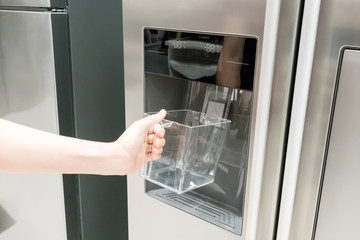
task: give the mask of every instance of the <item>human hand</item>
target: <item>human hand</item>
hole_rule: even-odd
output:
[[[164,138],[165,132],[164,128],[161,128],[159,124],[166,116],[166,110],[162,110],[156,114],[147,117],[137,121],[132,124],[120,137],[114,144],[118,145],[118,149],[122,149],[123,153],[120,155],[124,162],[123,162],[120,174],[128,174],[133,172],[137,170],[144,165],[147,161],[152,160],[159,159],[163,150],[163,146],[165,145],[165,140]]]

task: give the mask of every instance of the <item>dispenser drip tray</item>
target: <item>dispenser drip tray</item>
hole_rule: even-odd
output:
[[[239,235],[241,235],[242,219],[242,215],[240,211],[234,208],[228,206],[224,204],[210,199],[200,194],[194,192],[190,192],[180,195],[166,189],[156,189],[156,190],[147,191],[147,195],[159,200],[179,209],[196,216],[202,219]]]

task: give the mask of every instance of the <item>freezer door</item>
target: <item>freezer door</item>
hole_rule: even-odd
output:
[[[305,3],[303,29],[301,37],[297,76],[295,84],[292,121],[290,128],[288,154],[285,166],[283,197],[281,203],[278,239],[306,240],[311,239],[359,239],[359,230],[359,192],[358,188],[359,176],[359,110],[358,106],[359,98],[359,52],[351,49],[358,49],[360,45],[359,25],[360,17],[358,13],[360,2],[349,0],[330,0],[328,1],[310,1]],[[301,129],[301,119],[304,119],[304,128],[301,134],[296,133],[297,129]],[[304,115],[300,116],[295,112],[301,112],[300,106],[306,106]],[[307,80],[310,85],[305,89]],[[309,58],[301,58],[307,54]]]
[[[66,0],[2,0],[0,3],[0,8],[1,6],[14,7],[65,7],[66,5]]]
[[[57,134],[59,130],[58,122],[57,103],[55,80],[54,55],[52,33],[51,14],[43,12],[39,13],[0,10],[0,117],[15,122]],[[24,239],[31,239],[46,240],[50,239],[65,240],[66,234],[64,200],[62,176],[58,174],[14,174],[0,173],[0,180],[0,231],[1,240]]]

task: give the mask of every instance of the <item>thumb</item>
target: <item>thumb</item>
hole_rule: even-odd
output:
[[[166,115],[166,111],[163,109],[157,113],[153,115],[151,115],[141,120],[142,126],[145,127],[146,130],[155,125],[156,124],[160,123],[165,117]]]

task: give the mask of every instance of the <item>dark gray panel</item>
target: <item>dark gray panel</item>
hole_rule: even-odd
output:
[[[102,1],[90,0],[68,0],[69,5],[68,9],[69,17],[72,73],[74,92],[75,120],[76,124],[76,137],[84,139],[103,141],[115,141],[125,129],[124,102],[123,69],[122,12],[122,2],[113,0]],[[101,176],[81,175],[78,182],[82,233],[81,239],[87,240],[94,239],[128,239],[127,220],[127,198],[126,177],[112,176]]]
[[[74,1],[69,1],[69,16],[72,65],[76,121],[77,125],[76,129],[77,137],[87,139],[103,141],[112,141],[118,138],[120,134],[124,129],[125,124],[124,115],[123,59],[122,40],[122,16],[121,1],[117,1],[113,0],[100,2],[95,0],[87,1]]]
[[[108,240],[123,240],[128,239],[127,218],[127,199],[126,192],[127,188],[126,177],[116,176],[111,176],[79,175],[79,192],[81,200],[80,204],[82,223],[82,240],[97,240],[101,239]]]
[[[70,54],[69,37],[67,15],[63,13],[55,13],[51,14],[52,26],[53,32],[54,54],[55,71],[56,79],[57,101],[59,116],[59,126],[61,135],[70,136],[74,136],[75,133],[74,122],[73,97],[71,76],[70,59]]]
[[[62,8],[63,8],[67,6],[67,1],[65,0],[50,0],[51,6],[51,7]]]
[[[78,184],[79,180],[79,175],[71,174],[64,174],[63,177],[64,193],[65,199],[64,199],[66,215],[66,220],[67,240],[78,240],[82,239],[81,236],[81,222],[79,198]]]

